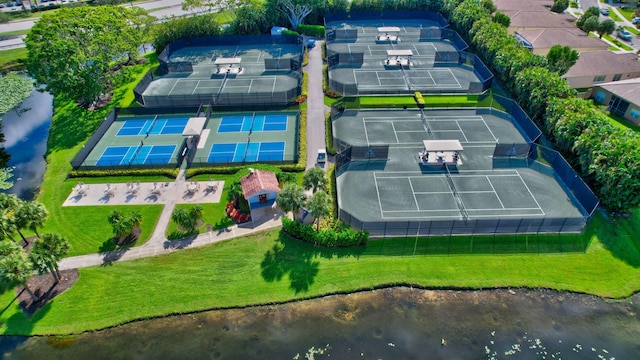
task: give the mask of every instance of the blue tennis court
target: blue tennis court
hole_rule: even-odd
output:
[[[137,165],[160,164],[169,164],[173,156],[173,154],[177,146],[175,145],[144,145],[142,146],[113,146],[107,147],[98,160],[95,166],[107,166],[126,165],[133,164]]]
[[[284,157],[285,142],[253,142],[251,143],[229,143],[213,144],[208,157],[208,162],[213,163],[248,162],[279,161],[283,161]]]
[[[288,115],[250,115],[248,116],[223,116],[218,127],[218,133],[241,132],[282,131],[286,131],[287,129]]]
[[[182,134],[189,118],[164,118],[164,119],[156,117],[155,119],[138,119],[126,120],[116,135],[117,136],[128,136],[153,135]]]

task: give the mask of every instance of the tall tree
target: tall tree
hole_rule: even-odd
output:
[[[324,192],[316,192],[308,200],[306,205],[309,212],[315,218],[316,226],[316,231],[319,231],[320,218],[326,216],[330,213],[331,209],[331,200],[329,196]]]
[[[113,73],[111,70],[120,64],[128,62],[138,54],[138,48],[145,41],[143,24],[150,23],[149,18],[145,11],[138,7],[133,8],[107,5],[95,7],[61,8],[58,12],[44,15],[32,27],[25,40],[28,51],[27,69],[39,84],[46,84],[48,90],[55,95],[63,94],[78,100],[86,106],[107,91]]]
[[[123,214],[121,211],[115,210],[110,213],[108,218],[108,222],[112,227],[115,239],[120,240],[124,238],[129,236],[132,232],[134,225],[131,214],[136,214],[138,214],[136,212],[132,212],[127,215]],[[139,216],[136,215],[135,219]]]
[[[554,45],[547,54],[548,69],[555,72],[559,75],[564,75],[577,61],[579,57],[579,53],[568,46]]]
[[[22,204],[24,202],[16,196],[12,194],[0,193],[0,240],[9,239],[14,241],[13,237],[18,230],[18,225],[16,222],[16,213]],[[24,236],[20,233],[21,236],[24,240]]]
[[[276,200],[278,205],[283,212],[287,213],[292,212],[295,218],[297,212],[299,212],[300,208],[305,205],[306,200],[306,196],[304,193],[304,189],[298,185],[294,183],[287,183],[284,187],[278,194]]]
[[[303,177],[303,185],[306,190],[312,189],[313,193],[317,192],[319,190],[324,190],[328,182],[327,178],[324,171],[319,167],[313,167],[306,171]]]
[[[307,1],[298,1],[295,3],[291,0],[280,0],[280,5],[279,9],[286,17],[290,23],[292,30],[296,30],[299,25],[301,24],[305,17],[311,13],[314,9],[314,6]]]
[[[601,38],[605,35],[611,35],[616,29],[616,22],[611,19],[606,19],[598,24],[597,31],[599,35],[599,38]]]
[[[581,28],[583,30],[588,33],[597,30],[597,29],[599,25],[599,20],[597,16],[589,16],[584,22]]]
[[[40,238],[36,239],[30,251],[30,259],[40,274],[43,274],[49,272],[57,283],[59,282],[60,278],[58,263],[68,252],[70,248],[70,245],[66,238],[65,238],[59,234],[51,233],[46,233]]]
[[[249,5],[254,6],[258,6],[257,4],[253,5],[250,0],[184,0],[182,3],[182,9],[186,11],[192,10],[196,10],[195,14],[205,12],[213,13],[215,16],[224,14],[224,16],[228,16],[234,19],[236,14],[236,10]]]
[[[25,251],[20,246],[13,242],[9,241],[0,241],[0,289],[5,290],[10,289],[21,284],[35,302],[39,299],[28,286],[27,282],[33,274],[34,269],[33,265]]]

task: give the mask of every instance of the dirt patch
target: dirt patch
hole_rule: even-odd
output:
[[[71,287],[77,280],[79,276],[77,269],[65,270],[60,272],[60,281],[56,284],[51,274],[33,276],[27,283],[32,292],[38,296],[40,300],[34,301],[28,292],[23,290],[23,287],[18,287],[16,291],[19,303],[24,312],[30,315],[35,313],[42,308],[57,295],[59,295]]]

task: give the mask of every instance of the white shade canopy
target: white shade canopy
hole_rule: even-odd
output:
[[[206,121],[206,117],[196,117],[194,118],[189,118],[189,119],[183,131],[182,135],[185,136],[196,136],[200,135],[204,127]]]
[[[413,54],[412,50],[387,50],[387,55],[390,56],[412,56]]]
[[[422,140],[426,151],[459,151],[464,150],[459,140]]]
[[[241,58],[239,57],[233,57],[229,58],[219,57],[220,58],[216,58],[216,60],[214,62],[215,65],[225,65],[240,64],[241,62]]]
[[[386,26],[384,27],[378,27],[378,32],[383,33],[396,32],[400,32],[400,28],[399,27],[391,26]]]

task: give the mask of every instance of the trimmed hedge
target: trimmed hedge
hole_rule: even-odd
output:
[[[288,30],[284,30],[280,33],[283,35],[291,35],[300,36],[300,34],[299,32],[287,29]]]
[[[316,37],[324,37],[325,31],[325,27],[320,25],[312,25],[300,24],[302,25],[298,25],[297,30],[299,33],[304,35]]]
[[[332,126],[331,115],[332,114],[328,113],[325,116],[325,147],[328,154],[335,155],[337,154],[337,150],[333,147],[333,141]]]
[[[164,176],[175,179],[178,174],[179,170],[178,168],[168,168],[164,169],[127,169],[105,170],[74,170],[70,171],[68,176],[71,178],[84,177],[96,177],[119,176],[130,176],[134,177],[141,176]]]
[[[282,218],[283,230],[292,237],[318,245],[329,247],[350,247],[364,245],[368,239],[368,232],[364,231],[355,231],[349,227],[342,226],[339,230],[329,229],[319,231],[315,231],[312,225],[308,225],[298,221],[295,221],[287,217]]]

